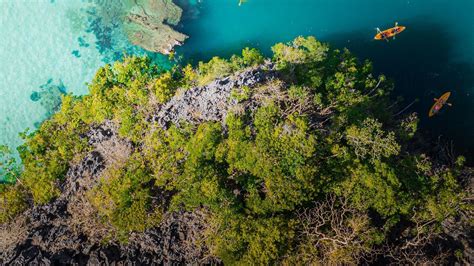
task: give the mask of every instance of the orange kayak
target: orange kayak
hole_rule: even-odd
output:
[[[431,108],[429,112],[429,117],[431,117],[438,113],[447,101],[450,96],[451,92],[445,92],[439,99],[435,99],[436,101],[434,105]]]
[[[382,40],[386,39],[391,38],[405,30],[407,28],[404,26],[396,26],[389,29],[383,31],[376,34],[374,38],[376,40]]]

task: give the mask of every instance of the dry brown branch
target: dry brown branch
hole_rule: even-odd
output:
[[[288,93],[288,89],[282,80],[273,79],[257,89],[252,97],[259,102],[265,104],[271,102],[276,104],[282,108],[282,112],[281,113],[283,118],[287,117],[292,114],[304,114],[312,118],[309,125],[313,128],[322,128],[324,123],[326,123],[334,112],[335,108],[338,104],[337,102],[332,102],[322,107],[317,106],[312,103],[312,97],[291,98]]]
[[[393,264],[400,265],[443,265],[450,254],[439,244],[440,236],[435,229],[436,220],[429,220],[427,221],[417,222],[402,233],[403,239],[399,239],[398,244],[385,244],[383,250],[383,255],[391,260]]]
[[[346,199],[331,195],[321,202],[317,202],[313,208],[301,211],[298,215],[298,219],[301,225],[299,239],[302,243],[309,244],[317,251],[313,254],[300,254],[307,257],[313,262],[318,262],[324,265],[331,264],[356,264],[362,261],[365,255],[371,252],[373,248],[365,241],[372,230],[370,227],[368,215],[348,206]]]

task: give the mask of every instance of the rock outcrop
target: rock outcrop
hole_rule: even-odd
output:
[[[93,148],[77,163],[70,166],[61,188],[62,194],[51,203],[29,209],[13,222],[9,224],[0,225],[0,234],[5,237],[0,243],[0,264],[11,264],[15,265],[36,264],[46,265],[53,264],[105,265],[121,263],[140,264],[186,264],[219,263],[218,259],[207,256],[206,247],[197,244],[199,236],[206,224],[207,209],[198,209],[192,212],[167,213],[159,225],[140,233],[132,233],[126,244],[115,240],[103,245],[103,239],[110,235],[111,228],[104,225],[99,221],[92,207],[86,198],[86,194],[98,181],[100,176],[108,167],[120,165],[125,162],[132,152],[132,144],[118,136],[118,128],[111,120],[93,127],[83,136]],[[179,125],[180,122],[197,123],[204,121],[223,121],[229,110],[239,103],[231,97],[231,91],[245,86],[252,87],[265,83],[275,78],[276,74],[270,62],[261,66],[247,70],[232,76],[218,79],[205,86],[188,89],[176,95],[166,104],[159,107],[150,122],[167,129],[171,124]]]
[[[41,265],[60,264],[96,265],[123,264],[220,264],[219,260],[209,255],[207,248],[201,244],[201,234],[206,227],[208,212],[204,207],[192,211],[167,212],[159,224],[142,232],[130,233],[126,243],[117,240],[103,241],[110,236],[113,229],[100,221],[95,211],[87,199],[87,192],[96,185],[100,177],[111,167],[122,166],[137,147],[118,135],[118,127],[111,121],[106,121],[101,124],[93,126],[83,136],[93,148],[80,161],[71,164],[65,179],[61,185],[61,195],[49,204],[34,207],[28,210],[11,223],[0,225],[0,264],[24,265],[29,264]],[[260,66],[248,69],[231,76],[217,79],[206,85],[178,91],[174,97],[165,104],[157,107],[149,122],[166,130],[172,125],[178,126],[183,122],[197,124],[206,121],[224,121],[229,111],[238,108],[249,108],[253,110],[261,101],[256,99],[271,91],[251,96],[244,106],[236,99],[232,97],[232,92],[247,87],[264,87],[280,78],[272,63],[268,62]],[[464,213],[457,219],[449,219],[443,224],[444,236],[451,238],[462,248],[466,258],[473,259],[474,245],[472,241],[472,213]],[[473,171],[465,173],[465,187],[469,188],[468,193],[473,195]]]
[[[57,199],[50,203],[42,206],[36,206],[24,213],[12,223],[0,226],[0,234],[5,238],[0,243],[0,264],[26,265],[31,264],[40,265],[61,264],[97,265],[102,264],[106,265],[119,263],[130,264],[198,263],[211,263],[213,258],[204,258],[205,249],[194,245],[199,233],[203,229],[206,213],[206,209],[196,210],[192,212],[181,212],[166,214],[159,226],[149,229],[144,232],[131,234],[127,243],[113,241],[104,245],[102,241],[108,234],[110,229],[99,222],[90,205],[85,198],[85,193],[96,184],[99,176],[109,165],[117,165],[119,160],[125,161],[131,153],[131,144],[118,137],[115,125],[111,121],[107,121],[101,125],[93,128],[84,136],[95,149],[90,152],[77,164],[71,166],[67,174],[66,180],[62,185],[62,193]]]
[[[180,122],[197,123],[208,121],[224,121],[227,112],[237,104],[236,100],[230,97],[233,89],[239,89],[243,87],[254,87],[263,84],[277,77],[277,74],[272,63],[268,62],[258,67],[250,69],[229,77],[218,79],[205,86],[197,87],[177,93],[169,102],[159,108],[153,119],[161,128],[168,128],[170,124],[179,125]]]

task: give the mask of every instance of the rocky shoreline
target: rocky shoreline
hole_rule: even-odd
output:
[[[37,264],[71,264],[88,265],[125,263],[142,264],[167,264],[171,263],[186,264],[220,263],[217,258],[206,256],[206,247],[197,244],[198,235],[204,226],[206,210],[200,209],[190,212],[182,211],[166,215],[159,225],[140,233],[133,233],[125,244],[118,241],[113,241],[103,245],[101,240],[106,238],[111,228],[101,225],[90,211],[91,207],[84,199],[85,193],[93,187],[101,173],[109,166],[121,160],[126,160],[132,151],[131,144],[118,136],[116,125],[109,120],[102,124],[93,128],[84,136],[94,148],[78,164],[72,164],[61,187],[61,195],[51,203],[41,206],[36,206],[23,213],[13,223],[0,225],[0,235],[6,238],[0,243],[0,264],[14,265]],[[151,122],[165,129],[172,123],[176,125],[183,121],[194,123],[205,121],[223,121],[227,111],[237,103],[230,97],[232,88],[243,86],[255,86],[274,78],[276,74],[271,63],[245,71],[234,76],[216,80],[205,86],[192,88],[173,97],[169,102],[158,109]],[[163,192],[161,200],[166,200],[166,196]]]
[[[3,238],[0,242],[0,264],[13,265],[38,264],[42,265],[59,264],[94,265],[127,264],[150,265],[173,264],[222,264],[218,258],[211,256],[206,246],[202,243],[201,234],[206,227],[206,218],[209,213],[207,209],[203,207],[190,211],[166,212],[159,224],[142,232],[131,233],[125,239],[111,239],[113,228],[100,220],[91,205],[85,198],[87,192],[96,185],[101,174],[110,167],[127,161],[134,148],[132,144],[119,136],[117,124],[107,119],[104,123],[93,127],[81,137],[86,139],[93,149],[77,162],[70,162],[70,167],[64,180],[60,185],[61,195],[50,203],[28,209],[12,222],[0,225],[0,234]],[[255,87],[278,78],[279,72],[275,70],[274,64],[268,61],[264,64],[247,69],[234,75],[217,79],[207,85],[180,90],[166,103],[157,107],[148,122],[166,130],[172,125],[179,126],[181,122],[197,124],[207,121],[224,121],[228,111],[237,108],[256,108],[258,101],[250,98],[243,107],[231,96],[234,88]],[[469,211],[464,211],[460,216],[446,220],[443,224],[442,232],[436,241],[446,239],[462,248],[466,260],[474,261],[473,231],[469,221],[473,214]],[[469,170],[463,174],[464,184],[469,195],[473,193],[474,172]],[[168,202],[172,192],[156,191],[154,202]]]

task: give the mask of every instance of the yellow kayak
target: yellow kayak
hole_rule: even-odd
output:
[[[374,39],[377,40],[386,40],[393,37],[398,34],[404,31],[407,28],[404,26],[398,26],[398,24],[396,24],[395,27],[390,28],[383,31],[379,31],[375,36]]]
[[[434,100],[436,101],[434,105],[431,108],[428,115],[431,117],[438,113],[445,104],[446,104],[450,105],[447,101],[450,96],[451,92],[447,92],[437,99],[435,98]]]

